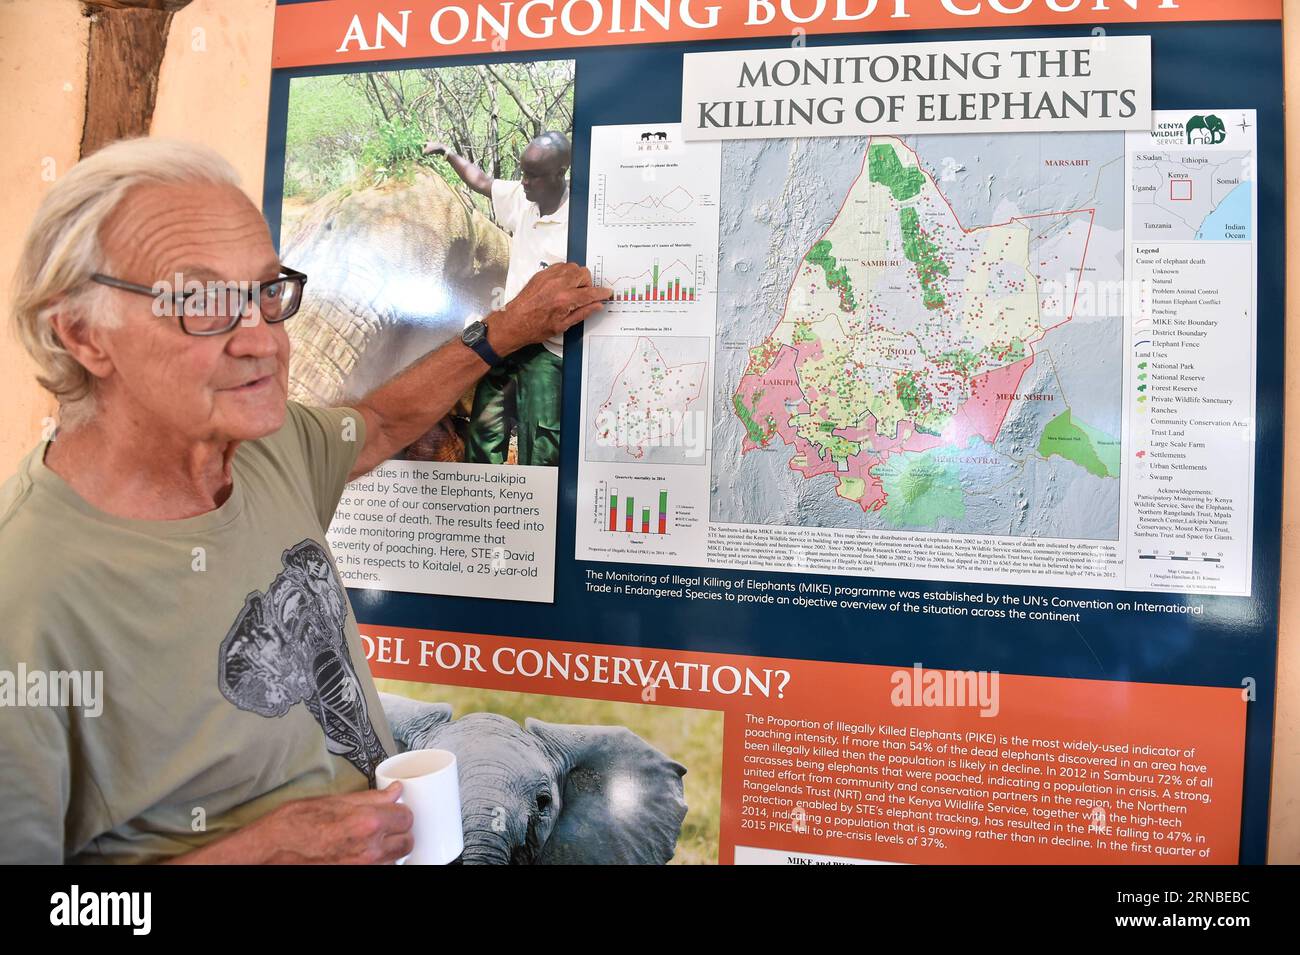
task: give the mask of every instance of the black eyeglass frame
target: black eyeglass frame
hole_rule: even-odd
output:
[[[250,312],[252,293],[244,295],[238,312],[228,326],[220,329],[205,331],[193,331],[185,326],[185,304],[189,298],[203,290],[193,289],[187,292],[174,293],[177,320],[183,333],[198,337],[208,337],[228,333],[238,326]],[[273,319],[263,315],[262,319],[268,324],[278,324],[292,317],[300,308],[308,276],[304,273],[282,265],[279,276],[270,282],[258,283],[258,288],[283,282],[294,282],[298,284],[298,295],[291,310]],[[90,280],[100,284],[156,299],[162,294],[152,287],[130,282],[101,273],[95,273],[90,276]]]

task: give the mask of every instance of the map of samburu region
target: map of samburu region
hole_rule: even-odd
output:
[[[964,222],[913,148],[899,138],[870,138],[859,170],[828,227],[801,251],[775,326],[765,338],[751,343],[725,412],[741,429],[740,458],[780,451],[788,469],[807,482],[832,481],[840,505],[874,517],[861,527],[969,530],[987,533],[1036,533],[1009,513],[1004,524],[985,511],[973,527],[967,510],[985,492],[1013,507],[1028,505],[1024,494],[996,495],[1026,479],[1025,460],[1065,462],[1089,477],[1115,487],[1119,473],[1118,408],[1099,427],[1072,408],[1051,352],[1040,354],[1049,335],[1071,322],[1089,259],[1098,210],[1095,201],[1024,213],[1012,202],[1010,215],[976,226]],[[805,522],[792,507],[769,517],[750,509],[743,515],[788,523],[828,523],[823,505]],[[1017,414],[1014,435],[1005,433],[1011,411],[1038,401],[1039,407]],[[1093,536],[1107,536],[1110,522],[1104,514]],[[730,518],[721,501],[714,518]]]

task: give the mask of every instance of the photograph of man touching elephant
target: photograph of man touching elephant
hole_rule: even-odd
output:
[[[714,864],[718,862],[723,714],[715,711],[574,698],[380,679],[376,684],[399,750],[431,748],[455,752],[458,764],[465,862],[491,864],[567,863]]]
[[[511,300],[538,271],[567,258],[569,197],[568,174],[573,153],[567,135],[551,129],[535,137],[519,157],[519,181],[494,178],[469,159],[458,154],[444,142],[432,141],[424,148],[425,155],[441,156],[471,190],[491,199],[497,221],[513,236],[502,305]],[[509,458],[512,430],[516,436],[516,462],[523,465],[558,466],[561,419],[563,336],[556,336],[541,344],[515,353],[490,370],[477,385],[470,419],[465,461],[472,463],[502,464]]]
[[[544,142],[540,167],[556,183],[553,166],[560,154],[553,152],[572,129],[574,68],[572,60],[425,68],[295,78],[289,85],[280,249],[327,280],[313,286],[313,302],[292,332],[291,397],[330,405],[362,394],[507,302],[540,264],[566,260],[567,205],[551,207],[553,186],[540,186],[547,210],[530,234],[545,235],[545,258],[525,239],[531,272],[512,264],[512,247],[519,242],[520,212],[540,207],[522,193],[522,182],[536,182],[534,139]],[[556,464],[559,437],[559,350],[547,344],[494,369],[498,387],[468,392],[449,417],[403,451],[404,459],[447,462]],[[433,143],[475,167],[489,183],[486,193],[472,188],[448,161],[425,147]]]

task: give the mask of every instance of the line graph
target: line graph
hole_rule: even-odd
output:
[[[610,192],[608,178],[604,173],[597,176],[592,198],[593,210],[602,226],[691,226],[695,224],[701,211],[716,209],[716,198],[710,194],[697,193],[680,184],[660,191],[625,195]]]

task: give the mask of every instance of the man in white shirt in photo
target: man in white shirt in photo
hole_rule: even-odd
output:
[[[425,146],[425,155],[442,155],[461,179],[473,190],[490,198],[496,220],[513,238],[502,306],[512,300],[536,272],[567,259],[569,198],[567,176],[571,161],[571,143],[563,133],[550,131],[533,138],[520,157],[521,180],[496,179],[444,143],[431,142]],[[558,466],[559,456],[563,337],[558,335],[506,357],[482,378],[476,388],[466,445],[466,462],[499,464],[507,461],[512,427],[517,432],[517,463],[523,465]]]

